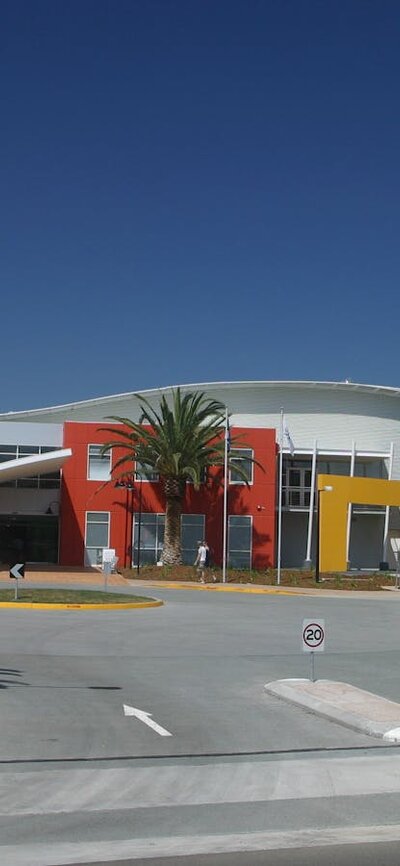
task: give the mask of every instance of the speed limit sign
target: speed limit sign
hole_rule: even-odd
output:
[[[303,651],[308,652],[320,652],[325,650],[325,620],[317,618],[319,619],[307,619],[303,620],[302,638],[303,644]]]

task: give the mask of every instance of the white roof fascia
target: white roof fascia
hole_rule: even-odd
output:
[[[23,478],[55,472],[60,470],[67,459],[72,456],[72,449],[68,448],[42,454],[37,454],[11,460],[0,463],[0,484],[23,477]]]

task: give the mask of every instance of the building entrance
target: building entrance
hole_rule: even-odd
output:
[[[18,562],[45,563],[54,564],[58,563],[58,517],[51,515],[0,515],[0,563],[8,565]]]

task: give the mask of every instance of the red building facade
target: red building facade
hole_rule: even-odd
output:
[[[153,563],[161,558],[165,507],[162,484],[157,480],[148,480],[140,473],[133,477],[133,490],[117,486],[109,471],[122,452],[114,450],[109,462],[100,456],[100,446],[112,437],[94,423],[65,422],[63,448],[71,448],[72,455],[65,464],[62,477],[60,519],[60,564],[68,566],[100,564],[104,547],[114,548],[121,567],[137,561],[140,540],[140,563]],[[234,427],[232,431],[233,437],[239,435],[258,464],[251,467],[248,487],[231,474],[228,490],[228,557],[231,567],[250,567],[261,569],[273,566],[275,561],[276,513],[276,431],[270,429]],[[184,561],[193,562],[197,543],[202,537],[206,538],[211,550],[212,562],[219,566],[222,560],[223,528],[223,477],[220,469],[213,469],[198,491],[187,483],[182,512],[182,534]],[[122,428],[115,424],[116,432]]]

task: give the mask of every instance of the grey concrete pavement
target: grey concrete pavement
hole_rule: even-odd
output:
[[[347,683],[333,682],[326,680],[311,681],[306,679],[289,679],[265,684],[265,689],[267,693],[281,698],[290,703],[312,711],[317,715],[339,723],[354,730],[380,738],[388,742],[400,743],[400,704]]]

